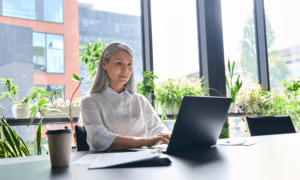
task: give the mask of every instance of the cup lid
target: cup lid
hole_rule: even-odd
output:
[[[58,134],[69,133],[73,133],[75,132],[71,129],[51,129],[47,130],[46,134]]]

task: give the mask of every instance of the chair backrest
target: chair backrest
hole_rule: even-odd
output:
[[[80,125],[76,124],[75,127],[76,136],[77,146],[77,151],[89,151],[89,145],[88,145],[86,140],[87,134],[84,126],[82,125]]]
[[[249,128],[252,137],[253,136],[266,135],[279,134],[292,133],[296,133],[294,126],[290,117],[291,116],[248,116],[246,117]]]

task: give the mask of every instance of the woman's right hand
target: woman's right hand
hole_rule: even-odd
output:
[[[162,136],[154,136],[146,138],[145,138],[142,146],[145,146],[150,147],[154,145],[160,140],[161,140],[163,144],[168,144],[169,142],[170,141],[166,138]]]

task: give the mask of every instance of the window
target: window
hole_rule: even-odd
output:
[[[158,82],[167,80],[167,78],[192,77],[199,78],[199,60],[197,26],[196,5],[196,1],[172,0],[163,0],[161,1],[151,1],[152,28],[153,44],[153,64],[154,74],[159,77]]]
[[[300,21],[299,17],[300,1],[266,0],[264,1],[265,11],[266,34],[267,40],[268,60],[270,83],[270,89],[277,89],[277,91],[282,91],[280,82],[286,79],[293,77],[297,79],[300,75],[300,33],[299,35],[300,27]]]
[[[233,83],[235,82],[239,74],[241,75],[240,80],[242,80],[243,85],[242,86],[240,92],[245,88],[252,86],[252,83],[258,83],[257,59],[256,50],[256,41],[254,21],[253,0],[246,0],[242,1],[236,0],[221,0],[222,10],[223,38],[226,76],[230,79],[229,72],[227,64],[229,59],[231,63],[235,62],[235,65],[233,77]],[[229,133],[230,137],[250,136],[249,132],[245,131],[247,129],[246,124],[242,121],[241,117],[228,117],[229,129]]]
[[[35,20],[51,22],[59,23],[63,23],[63,0],[10,0],[2,0],[2,14],[0,14],[1,15],[19,18]]]
[[[3,5],[3,15],[6,16],[15,17],[19,18],[30,19],[35,20],[36,19],[35,0],[2,0]]]
[[[44,0],[44,21],[54,22],[59,23],[63,23],[63,0]]]
[[[33,45],[34,51],[33,56],[33,60],[35,72],[50,73],[64,73],[64,44],[63,35],[49,34],[33,32]]]
[[[229,73],[227,64],[229,59],[232,64],[235,60],[234,78],[233,79],[234,83],[239,73],[241,75],[241,79],[243,82],[243,88],[247,84],[254,83],[258,83],[257,61],[256,50],[255,28],[254,25],[253,2],[252,0],[238,1],[240,0],[229,0],[231,1],[222,0],[222,9],[223,31],[224,52],[226,73],[229,78]]]

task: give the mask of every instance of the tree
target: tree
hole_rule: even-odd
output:
[[[258,83],[257,74],[258,73],[257,64],[256,44],[255,33],[254,18],[252,12],[247,19],[247,23],[243,30],[244,38],[240,41],[241,47],[241,54],[240,63],[244,76],[251,76],[254,83]],[[268,52],[269,72],[270,79],[271,83],[271,87],[275,86],[280,82],[287,78],[290,73],[287,67],[284,62],[281,52],[278,50],[272,50],[272,47],[275,40],[275,32],[272,28],[269,19],[265,15],[266,23],[266,28],[267,48]]]

